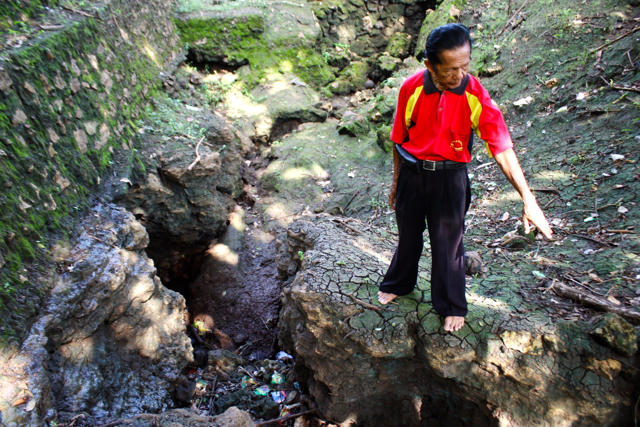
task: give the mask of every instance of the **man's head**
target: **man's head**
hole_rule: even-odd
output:
[[[429,34],[426,44],[426,53],[425,66],[428,68],[434,83],[439,90],[452,89],[460,85],[469,68],[472,43],[468,29],[462,25],[458,24],[448,24],[436,28]]]

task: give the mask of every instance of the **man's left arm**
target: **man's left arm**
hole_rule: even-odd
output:
[[[552,231],[545,217],[527,183],[514,150],[510,148],[494,156],[497,163],[508,180],[520,195],[524,203],[523,210],[523,221],[525,233],[529,233],[531,224],[535,225],[543,234],[547,239],[551,239],[552,235]]]

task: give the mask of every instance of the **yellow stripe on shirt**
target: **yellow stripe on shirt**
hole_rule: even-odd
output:
[[[408,130],[411,126],[411,119],[413,111],[421,92],[423,91],[423,86],[418,86],[415,90],[413,94],[408,99],[406,108],[405,113],[405,123]]]
[[[475,130],[479,138],[483,138],[482,137],[479,127],[478,129],[480,116],[482,112],[482,105],[477,97],[469,92],[465,92],[471,110],[471,114],[470,118],[472,123],[472,129]],[[493,157],[493,153],[491,151],[487,142],[485,142],[485,146],[488,153],[490,157]]]

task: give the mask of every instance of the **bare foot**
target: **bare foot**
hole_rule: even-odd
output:
[[[465,320],[464,317],[454,316],[447,316],[449,317],[445,317],[445,321],[444,330],[448,332],[460,330],[464,325]]]
[[[385,293],[380,291],[379,293],[378,291],[378,300],[381,304],[385,305],[394,300],[397,296],[397,295],[389,293]]]

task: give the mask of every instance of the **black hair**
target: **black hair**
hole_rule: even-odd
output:
[[[470,53],[472,48],[472,40],[468,28],[463,25],[455,23],[451,23],[437,27],[428,36],[425,48],[425,56],[434,66],[441,63],[440,54],[442,51],[455,49],[468,43],[470,47]]]

